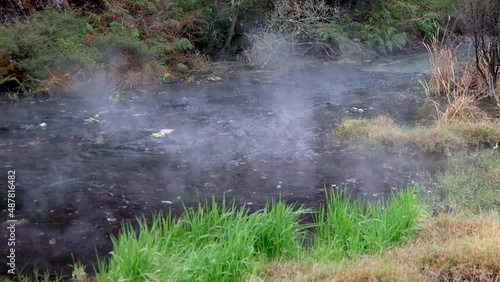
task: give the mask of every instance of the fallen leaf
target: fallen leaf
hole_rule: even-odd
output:
[[[157,138],[161,138],[167,136],[172,133],[175,129],[163,129],[157,132],[152,133],[152,136]]]
[[[208,77],[207,80],[210,81],[218,81],[222,80],[222,78],[218,76],[210,76],[212,77]]]
[[[99,123],[100,122],[99,118],[99,114],[95,114],[97,115],[90,116],[88,119],[85,119],[85,122]]]

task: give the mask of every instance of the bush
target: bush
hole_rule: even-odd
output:
[[[22,75],[30,80],[28,86],[35,86],[37,81],[45,79],[47,75],[47,70],[56,67],[74,67],[76,62],[76,66],[92,64],[96,59],[96,55],[85,43],[85,37],[93,28],[83,19],[78,18],[75,14],[66,11],[60,12],[50,9],[35,14],[9,28],[0,25],[0,51],[5,56],[9,58],[20,71]]]
[[[111,63],[115,60],[125,58],[131,63],[138,64],[144,63],[153,60],[156,54],[155,49],[149,47],[143,42],[130,36],[110,33],[112,34],[101,35],[95,40],[95,45],[100,54],[100,62],[107,63]]]

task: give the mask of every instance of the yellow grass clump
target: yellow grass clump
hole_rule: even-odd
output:
[[[456,50],[459,47],[453,47],[445,44],[447,35],[446,33],[440,38],[437,32],[430,43],[424,43],[429,55],[431,70],[430,78],[428,82],[422,82],[426,91],[427,96],[445,96],[450,99],[459,96],[469,96],[473,98],[479,97],[487,87],[487,83],[485,82],[478,69],[478,66],[483,73],[487,73],[487,66],[484,59],[480,57],[478,64],[475,59],[469,62],[461,62],[457,59]]]
[[[374,144],[393,145],[407,147],[415,147],[425,151],[438,151],[457,147],[476,146],[481,146],[484,144],[494,144],[500,140],[500,127],[498,121],[494,120],[479,119],[476,113],[471,112],[459,113],[450,110],[442,120],[431,126],[419,126],[405,127],[397,125],[391,117],[382,116],[371,119],[344,119],[337,129],[337,137],[341,140],[359,140]],[[457,118],[457,114],[466,117],[462,120]]]
[[[74,76],[72,72],[67,72],[60,69],[56,69],[47,72],[47,78],[40,82],[36,90],[38,92],[43,93],[52,94],[56,92],[60,92],[69,91],[73,86],[75,82]]]

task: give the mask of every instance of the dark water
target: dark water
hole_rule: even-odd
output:
[[[40,269],[67,270],[74,256],[90,267],[96,260],[96,251],[105,256],[111,249],[109,234],[117,234],[121,220],[132,220],[143,213],[172,208],[174,212],[180,212],[183,203],[190,205],[199,197],[225,196],[258,208],[269,200],[280,196],[287,201],[315,207],[323,200],[322,188],[326,185],[345,185],[354,194],[380,199],[395,187],[402,187],[417,180],[419,171],[434,168],[437,159],[419,154],[388,152],[357,146],[348,146],[337,141],[333,130],[340,119],[346,116],[370,116],[386,113],[405,123],[412,123],[427,115],[421,109],[422,97],[417,80],[424,77],[420,73],[388,71],[377,72],[361,69],[352,65],[319,65],[271,78],[267,73],[241,73],[217,82],[146,87],[124,92],[125,101],[113,102],[97,88],[87,87],[65,97],[27,99],[14,103],[0,102],[0,148],[1,174],[7,182],[7,170],[15,170],[17,175],[16,218],[20,221],[16,229],[16,265],[18,270],[25,266],[29,270],[36,263]],[[7,234],[6,193],[2,192],[1,272],[6,272]],[[151,134],[162,129],[176,129],[165,138],[155,138]],[[87,119],[96,114],[100,114],[96,122]]]

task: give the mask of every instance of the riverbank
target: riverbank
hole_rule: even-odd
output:
[[[199,278],[209,281],[355,281],[376,279],[387,281],[439,281],[443,279],[496,281],[500,276],[499,260],[500,248],[500,224],[498,196],[499,182],[482,174],[488,171],[493,178],[500,167],[497,151],[483,150],[479,161],[469,162],[471,155],[459,154],[450,159],[450,169],[437,176],[438,184],[433,190],[411,189],[401,192],[383,202],[365,202],[365,209],[361,202],[351,202],[339,188],[327,187],[326,202],[316,211],[276,201],[262,210],[252,213],[246,208],[236,206],[228,202],[217,203],[213,200],[188,209],[178,217],[160,214],[139,220],[139,226],[125,225],[120,234],[114,241],[114,250],[110,260],[101,260],[97,266],[97,277],[88,277],[88,267],[76,262],[71,280],[68,276],[47,274],[39,276],[44,281],[115,281],[128,278],[136,281],[167,280],[175,277],[176,281],[190,281]],[[33,282],[33,275],[19,276],[19,281]],[[440,211],[430,218],[430,206]],[[468,168],[464,170],[463,161],[467,162]],[[470,195],[471,190],[478,194]]]
[[[20,95],[47,94],[70,91],[76,85],[83,82],[103,81],[119,91],[132,85],[155,83],[170,83],[178,80],[195,81],[203,71],[212,69],[212,62],[232,60],[248,66],[274,70],[290,67],[290,58],[314,58],[324,60],[338,60],[342,58],[352,58],[367,60],[405,48],[412,49],[419,44],[423,36],[432,36],[440,19],[428,17],[427,11],[435,9],[443,13],[440,17],[452,12],[438,8],[446,5],[444,0],[436,0],[425,4],[402,0],[378,5],[367,5],[361,2],[354,5],[317,3],[309,0],[299,5],[280,0],[273,3],[262,1],[218,1],[201,0],[188,3],[179,0],[168,4],[147,0],[135,1],[123,0],[92,1],[85,3],[70,0],[59,2],[26,0],[22,2],[7,2],[0,5],[0,16],[6,20],[0,25],[0,87]],[[220,75],[213,73],[202,77],[216,80]],[[401,21],[400,20],[415,17],[415,22]]]
[[[140,281],[191,280],[265,281],[359,279],[434,281],[459,279],[495,281],[500,277],[498,266],[499,159],[498,152],[498,120],[478,108],[477,98],[494,100],[491,81],[481,78],[482,64],[465,64],[459,69],[449,45],[429,47],[430,69],[421,56],[384,64],[370,63],[373,58],[402,47],[413,30],[434,24],[424,13],[433,5],[400,0],[348,7],[305,1],[302,6],[273,2],[265,30],[250,34],[235,28],[248,23],[238,11],[261,11],[264,6],[253,7],[254,3],[239,3],[180,2],[165,6],[163,2],[109,0],[76,9],[77,0],[49,10],[39,6],[0,28],[0,46],[10,54],[3,56],[2,80],[5,88],[40,96],[12,102],[0,100],[0,156],[2,169],[16,172],[16,269],[24,268],[20,281],[114,281],[126,279]],[[293,57],[322,59],[318,63],[295,68]],[[435,114],[424,96],[440,96],[444,103],[434,100]],[[8,205],[3,201],[0,216],[7,219]],[[242,45],[235,44],[245,33],[249,42]],[[217,38],[210,59],[207,45]],[[233,57],[235,63],[211,63]],[[4,243],[0,249],[11,252]],[[59,95],[38,95],[43,92]]]

